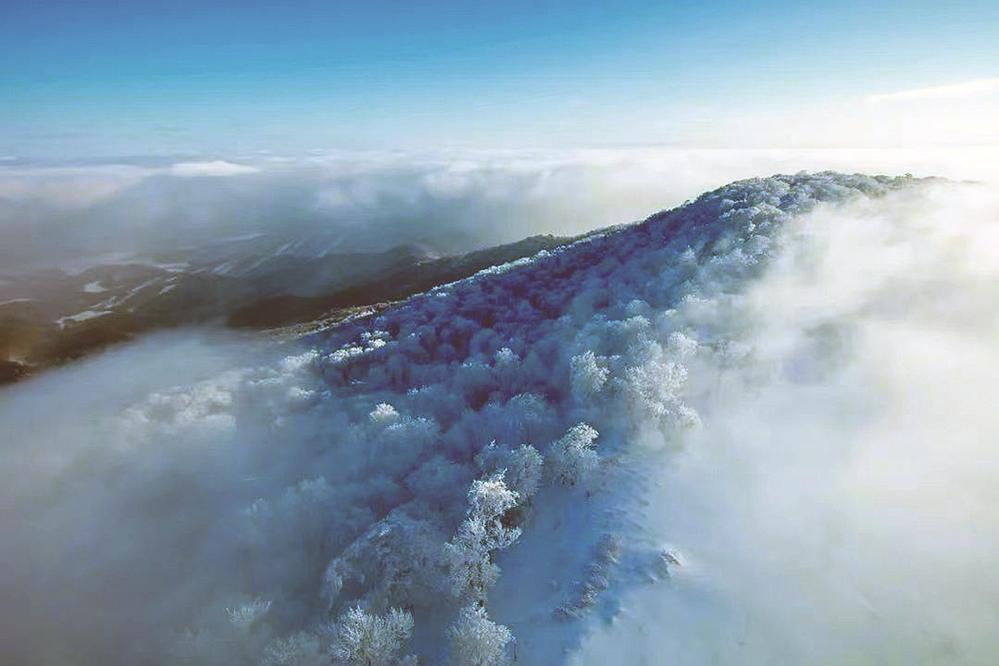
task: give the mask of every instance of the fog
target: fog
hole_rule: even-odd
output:
[[[341,614],[355,605],[378,617],[397,607],[411,613],[416,627],[407,649],[429,664],[447,660],[448,628],[466,601],[454,595],[447,549],[465,517],[469,484],[502,468],[516,496],[518,537],[499,559],[498,582],[479,590],[483,609],[514,632],[502,649],[522,663],[987,663],[996,652],[999,458],[990,449],[999,433],[993,383],[999,372],[999,198],[992,186],[823,174],[751,180],[722,188],[681,209],[440,288],[342,328],[283,344],[197,331],[157,335],[0,391],[0,643],[9,661],[27,664],[327,664]],[[517,485],[514,451],[527,443],[544,463],[539,490]],[[565,476],[566,441],[586,432],[595,472]],[[665,550],[678,562],[648,573]],[[227,183],[260,173],[210,176]]]
[[[154,336],[4,391],[0,396],[2,509],[0,516],[1,589],[0,644],[9,663],[121,663],[164,654],[163,635],[169,636],[178,615],[189,618],[194,604],[211,605],[245,583],[245,537],[232,516],[254,499],[258,490],[280,478],[282,465],[300,466],[304,435],[264,450],[267,424],[233,428],[232,388],[241,382],[231,369],[251,360],[263,362],[273,354],[251,340],[193,332]],[[263,397],[254,409],[266,410]]]
[[[694,397],[703,425],[683,438],[682,450],[662,458],[646,524],[648,537],[679,550],[684,560],[666,588],[631,593],[615,628],[598,630],[580,663],[796,663],[986,664],[993,662],[999,647],[993,628],[999,620],[999,576],[995,567],[999,541],[996,379],[999,375],[999,319],[994,304],[999,294],[999,196],[994,189],[943,187],[807,216],[785,234],[782,256],[723,314],[743,329],[736,338],[750,354],[733,367],[690,367]]]
[[[181,253],[210,241],[259,233],[298,238],[330,233],[344,251],[379,250],[406,243],[424,242],[443,252],[456,253],[543,233],[570,235],[638,219],[739,178],[816,169],[996,179],[997,152],[994,148],[881,150],[715,150],[672,148],[624,148],[568,151],[443,151],[436,153],[321,153],[297,156],[256,155],[227,157],[137,158],[114,161],[58,163],[8,159],[0,167],[0,273],[45,265],[77,268],[105,257]]]

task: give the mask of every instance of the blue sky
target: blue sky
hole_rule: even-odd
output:
[[[715,2],[711,3],[621,2],[470,2],[204,1],[52,2],[6,4],[0,24],[0,155],[52,157],[377,148],[589,146],[626,144],[771,145],[877,141],[876,131],[851,135],[853,125],[864,125],[865,111],[826,136],[806,130],[838,108],[837,118],[848,117],[862,100],[894,92],[999,77],[999,4],[995,0],[940,2]],[[974,102],[958,136],[969,140],[992,136],[989,127],[968,135],[967,125],[986,122],[993,109]],[[783,118],[795,119],[798,128],[784,137]],[[890,130],[895,124],[885,117],[878,121]]]

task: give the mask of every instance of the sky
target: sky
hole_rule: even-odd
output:
[[[222,154],[348,149],[512,148],[659,145],[746,147],[895,146],[999,143],[999,18],[999,4],[992,0],[884,2],[711,2],[707,3],[540,1],[477,2],[444,0],[405,2],[140,0],[134,2],[41,0],[6,4],[0,24],[0,159],[67,159],[123,155]]]

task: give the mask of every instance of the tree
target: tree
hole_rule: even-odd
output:
[[[329,666],[329,656],[325,654],[320,640],[312,634],[301,632],[289,637],[273,641],[264,652],[264,656],[261,662],[261,666]]]
[[[571,486],[585,480],[588,476],[599,464],[599,456],[593,448],[595,441],[599,434],[595,429],[584,423],[578,423],[568,430],[563,437],[553,444],[549,452],[549,466],[556,481],[562,484]]]
[[[543,461],[542,457],[534,447],[528,444],[524,444],[510,453],[507,463],[507,477],[510,481],[510,487],[519,494],[521,498],[528,499],[535,495],[540,485],[542,475]]]
[[[507,488],[503,478],[503,471],[473,482],[468,493],[469,509],[454,538],[445,545],[445,558],[449,566],[452,593],[458,597],[471,597],[481,601],[498,576],[500,570],[491,560],[491,553],[496,550],[507,548],[515,542],[521,533],[520,529],[505,526],[502,521],[504,514],[518,504],[518,493]]]
[[[570,376],[572,394],[577,400],[582,401],[595,397],[604,387],[608,379],[610,372],[605,366],[607,360],[603,357],[597,357],[592,351],[588,350],[582,354],[573,357],[570,361],[571,377]]]
[[[536,449],[529,444],[525,444],[512,451],[505,447],[497,446],[494,441],[488,445],[476,456],[475,461],[477,465],[484,473],[493,474],[505,469],[504,479],[508,488],[517,492],[521,500],[530,499],[537,491],[540,485],[542,473],[543,459]]]
[[[359,601],[370,611],[380,612],[395,605],[410,608],[430,602],[445,585],[441,568],[443,533],[430,523],[412,518],[404,510],[398,509],[376,523],[329,564],[323,578],[322,597],[331,609],[337,602],[344,586],[363,586],[367,589]]]
[[[413,658],[402,658],[397,655],[411,635],[414,622],[410,613],[394,608],[383,616],[370,615],[359,607],[354,607],[345,612],[340,618],[336,626],[335,633],[336,637],[332,649],[332,655],[336,663],[347,664],[351,666],[394,666],[401,663],[411,663]]]
[[[509,629],[490,620],[484,608],[474,603],[461,609],[457,619],[448,631],[451,644],[451,656],[454,663],[464,666],[498,666],[511,662],[507,647],[513,642],[513,636]]]

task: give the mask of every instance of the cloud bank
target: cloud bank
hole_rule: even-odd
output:
[[[336,239],[343,251],[383,250],[404,243],[425,242],[444,252],[462,252],[539,233],[573,234],[637,219],[735,179],[762,174],[831,168],[841,170],[993,179],[998,175],[996,150],[704,150],[635,148],[629,149],[542,152],[454,151],[434,154],[349,153],[288,157],[266,156],[170,162],[143,160],[113,164],[42,165],[11,162],[0,166],[0,261],[5,271],[42,266],[72,266],[107,256],[183,254],[204,244],[230,237],[263,234],[300,239],[322,235]]]
[[[660,655],[685,663],[901,663],[986,664],[998,648],[989,626],[996,622],[999,579],[991,570],[999,540],[999,517],[994,510],[999,466],[991,444],[999,427],[990,399],[999,365],[998,322],[988,302],[997,296],[999,199],[995,190],[947,185],[811,214],[780,234],[783,251],[758,280],[709,316],[739,323],[737,359],[690,370],[702,426],[683,437],[683,450],[658,465],[642,537],[680,549],[685,560],[666,588],[635,591],[622,602],[627,610],[613,628],[599,628],[578,663],[602,663],[625,654],[625,662]]]
[[[999,78],[989,78],[987,79],[979,79],[957,83],[934,86],[873,95],[869,97],[869,101],[880,102],[900,102],[924,100],[949,99],[958,99],[993,94],[999,92]]]
[[[223,177],[254,173],[259,170],[251,166],[220,160],[203,162],[181,162],[173,164],[170,168],[170,175],[182,177]]]

